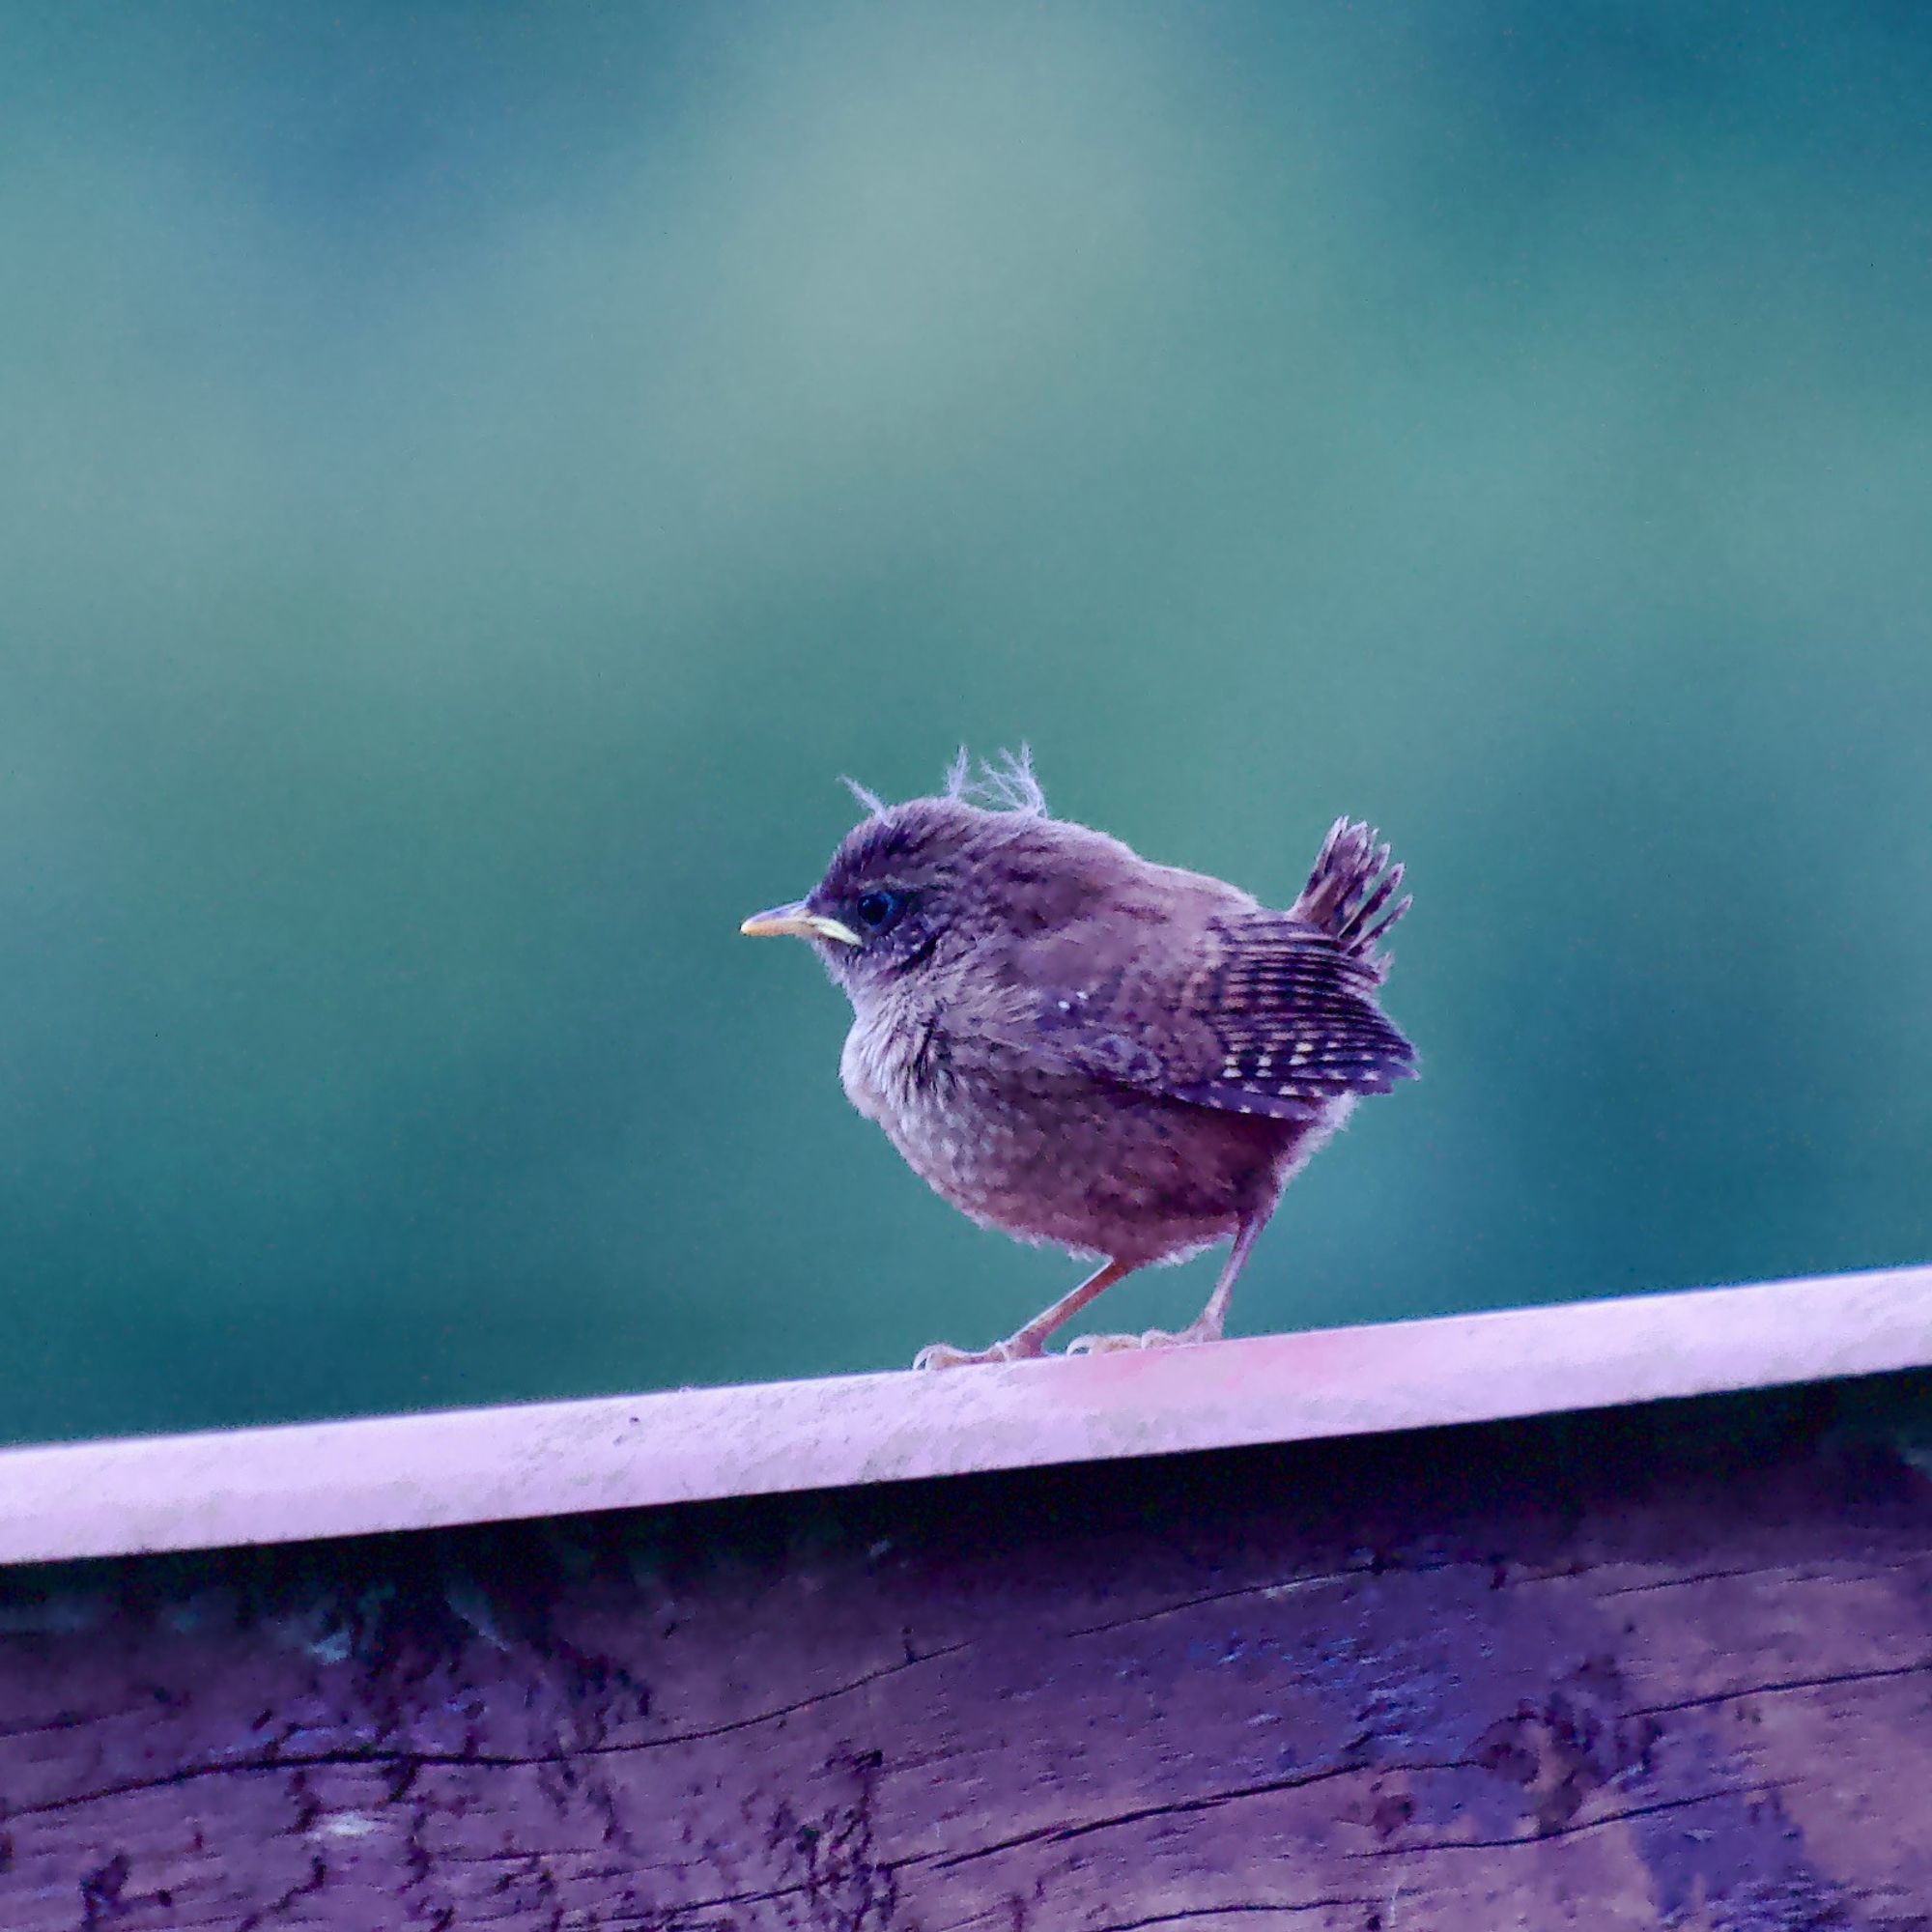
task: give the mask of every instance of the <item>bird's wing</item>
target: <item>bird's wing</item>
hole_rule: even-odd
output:
[[[1289,914],[1258,910],[1225,912],[1208,919],[1184,948],[1153,944],[1070,984],[1049,980],[1034,1015],[1035,1055],[1041,1064],[1207,1107],[1297,1120],[1345,1095],[1384,1093],[1414,1071],[1411,1045],[1374,1003],[1378,962],[1354,955],[1345,943]]]

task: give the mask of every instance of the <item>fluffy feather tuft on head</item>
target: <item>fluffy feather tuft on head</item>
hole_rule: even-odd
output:
[[[944,796],[951,800],[1029,817],[1043,817],[1048,813],[1043,790],[1033,769],[1030,748],[1023,742],[1017,753],[1003,750],[994,760],[980,762],[976,773],[968,753],[962,746],[948,773]]]
[[[888,808],[885,801],[868,787],[850,777],[841,775],[839,781],[862,808],[869,814],[876,816],[886,811]]]
[[[1003,749],[993,760],[980,760],[976,771],[970,753],[962,746],[948,769],[940,796],[947,801],[1025,817],[1048,816],[1043,789],[1034,771],[1030,748],[1023,742],[1017,753]],[[881,816],[895,809],[881,795],[847,775],[839,781],[869,816]]]

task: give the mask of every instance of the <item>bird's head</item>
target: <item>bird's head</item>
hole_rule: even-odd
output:
[[[1074,915],[1104,888],[1077,859],[1087,845],[1122,850],[1101,836],[1050,817],[1025,756],[971,774],[962,759],[952,769],[944,794],[891,806],[859,791],[868,814],[844,838],[819,883],[805,899],[754,915],[741,928],[750,936],[793,935],[810,940],[833,977],[859,1003],[941,963]]]

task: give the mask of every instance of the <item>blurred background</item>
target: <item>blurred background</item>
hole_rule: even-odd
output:
[[[854,813],[838,773],[895,796],[932,789],[955,748],[1031,744],[1054,809],[1285,903],[1335,813],[1375,818],[1411,868],[1388,1005],[1422,1050],[1425,1080],[1370,1105],[1292,1189],[1233,1306],[1237,1333],[1928,1259],[1932,1236],[1932,14],[1918,6],[1109,5],[30,9],[0,12],[0,1434],[34,1438],[901,1366],[929,1339],[983,1343],[1075,1280],[1079,1264],[978,1231],[926,1193],[838,1088],[845,1008],[804,951],[740,941],[743,914],[809,888]],[[1212,1281],[1211,1260],[1116,1290],[1100,1326],[1187,1320]]]

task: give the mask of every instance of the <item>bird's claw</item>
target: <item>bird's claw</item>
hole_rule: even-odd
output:
[[[1177,1338],[1165,1331],[1150,1330],[1138,1335],[1123,1333],[1097,1334],[1076,1337],[1067,1343],[1065,1352],[1067,1357],[1136,1350],[1172,1344]]]
[[[1067,1343],[1065,1352],[1066,1356],[1190,1346],[1222,1340],[1219,1322],[1198,1321],[1179,1331],[1151,1329],[1137,1335],[1121,1333],[1080,1336]],[[1043,1341],[1023,1330],[980,1351],[966,1350],[941,1341],[920,1350],[912,1366],[918,1372],[1039,1358],[1046,1353]]]
[[[992,1350],[975,1352],[962,1350],[946,1343],[940,1342],[925,1346],[915,1356],[912,1367],[915,1372],[925,1372],[973,1365],[1001,1358]]]
[[[922,1372],[985,1364],[1004,1363],[1037,1356],[1043,1351],[1037,1347],[1027,1349],[1018,1346],[1009,1338],[980,1351],[966,1350],[943,1342],[931,1344],[921,1350],[911,1364],[915,1372]]]
[[[1221,1339],[1219,1334],[1195,1324],[1179,1331],[1149,1330],[1137,1335],[1121,1333],[1080,1336],[1069,1341],[1065,1351],[1068,1356],[1197,1345]]]

